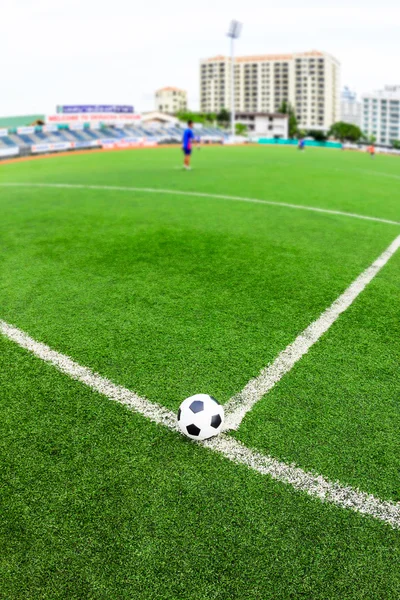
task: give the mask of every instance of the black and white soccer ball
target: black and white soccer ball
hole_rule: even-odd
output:
[[[181,405],[178,412],[178,424],[180,429],[184,435],[194,440],[201,441],[217,435],[221,432],[224,421],[224,410],[222,405],[220,405],[216,399],[206,394],[198,394],[184,400]]]

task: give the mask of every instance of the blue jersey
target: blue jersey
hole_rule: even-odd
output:
[[[191,150],[191,142],[195,137],[194,133],[193,133],[192,129],[188,128],[186,128],[183,135],[183,142],[182,142],[184,151],[185,150]]]

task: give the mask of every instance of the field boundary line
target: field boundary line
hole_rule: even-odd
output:
[[[235,464],[242,465],[262,475],[267,476],[321,501],[333,504],[343,509],[348,509],[374,518],[389,525],[395,529],[400,529],[400,503],[382,500],[352,487],[329,481],[322,476],[305,471],[293,464],[286,464],[270,456],[263,455],[248,448],[224,432],[219,437],[200,443],[204,447],[221,455]],[[111,400],[119,403],[160,425],[177,432],[176,416],[173,412],[138,395],[123,387],[115,384],[88,368],[80,365],[68,357],[35,340],[16,327],[0,320],[0,332],[3,336],[47,363],[55,367],[64,374],[80,382]]]
[[[5,322],[0,319],[0,332],[7,338],[22,348],[27,350],[45,362],[49,363],[65,374],[112,400],[124,405],[141,414],[152,421],[172,429],[177,429],[176,416],[173,412],[140,396],[121,386],[114,384],[109,380],[94,372],[90,368],[84,367],[75,362],[71,358],[52,349],[48,346],[35,340],[21,330]]]
[[[366,170],[364,169],[353,169],[353,170],[363,174],[365,174],[377,176],[399,180],[400,180],[400,175],[392,174],[383,172]]]
[[[330,328],[340,316],[344,312],[349,308],[366,287],[376,276],[400,247],[400,234],[379,257],[359,276],[353,282],[325,311],[302,332],[298,335],[296,339],[279,354],[273,363],[264,368],[258,376],[250,381],[246,386],[225,405],[225,409],[227,416],[225,429],[238,429],[244,417],[295,365]]]
[[[0,187],[16,187],[60,189],[82,189],[104,191],[137,192],[147,193],[206,198],[231,201],[266,205],[331,215],[382,223],[391,225],[400,226],[400,222],[386,219],[353,213],[303,205],[299,205],[281,202],[221,194],[213,194],[200,192],[141,187],[116,186],[81,184],[51,183],[33,183],[5,182],[0,184]]]

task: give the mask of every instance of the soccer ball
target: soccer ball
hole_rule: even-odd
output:
[[[184,400],[181,405],[178,412],[178,424],[180,429],[184,435],[194,440],[201,441],[217,435],[221,432],[224,420],[224,407],[220,405],[216,399],[206,394],[198,394]]]

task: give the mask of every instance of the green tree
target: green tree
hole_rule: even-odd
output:
[[[237,135],[242,135],[242,136],[247,134],[247,126],[241,123],[236,123],[235,127],[235,131]]]
[[[396,149],[400,150],[400,140],[392,140],[392,146],[395,150]]]
[[[199,123],[204,124],[205,122],[205,118],[203,114],[201,113],[190,111],[181,111],[175,114],[175,116],[180,120],[186,122],[190,120],[194,122],[195,123]]]
[[[327,136],[323,131],[319,130],[310,130],[307,132],[307,136],[311,137],[316,141],[320,142],[324,142],[327,140]]]
[[[329,135],[343,142],[344,141],[357,142],[363,138],[363,134],[360,128],[354,124],[346,123],[341,121],[333,124],[329,131]]]
[[[190,111],[180,111],[175,115],[179,120],[187,122],[187,121],[191,120],[195,123],[207,124],[207,123],[211,124],[215,123],[216,119],[216,113],[205,113]]]
[[[217,117],[216,113],[206,113],[205,116],[207,122],[213,124],[216,122],[216,117]]]
[[[219,124],[226,127],[229,125],[230,121],[230,112],[226,109],[224,108],[220,110],[220,111],[217,115],[217,120],[218,124]]]
[[[283,101],[280,107],[278,112],[283,114],[287,114],[289,119],[289,137],[292,138],[297,136],[298,132],[298,128],[297,119],[293,107],[287,101]]]

